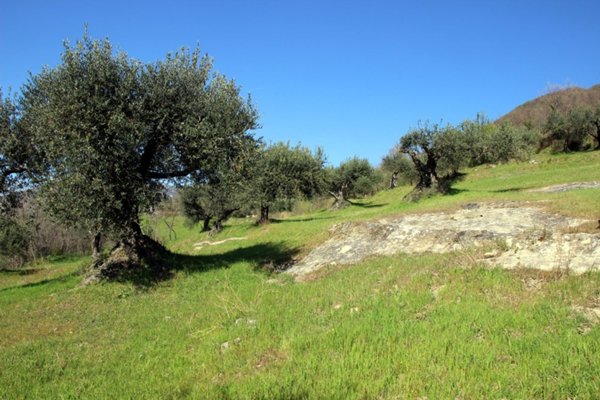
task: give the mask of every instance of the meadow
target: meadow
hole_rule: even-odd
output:
[[[90,259],[83,257],[58,257],[36,261],[20,271],[0,271],[0,399],[37,398],[121,398],[294,399],[299,398],[352,399],[598,398],[600,391],[600,326],[580,310],[600,307],[600,272],[574,276],[567,271],[505,270],[479,264],[471,251],[440,255],[374,257],[355,265],[327,270],[307,282],[297,283],[284,273],[273,272],[279,265],[301,257],[328,237],[327,229],[336,223],[403,214],[450,210],[472,202],[503,201],[540,201],[549,211],[596,220],[600,217],[600,188],[556,193],[527,192],[531,189],[569,182],[600,181],[600,151],[566,154],[535,154],[535,162],[511,163],[467,169],[464,179],[454,184],[450,195],[429,197],[417,203],[402,201],[411,188],[405,186],[356,201],[346,209],[335,211],[310,203],[300,203],[294,212],[277,215],[269,225],[257,226],[252,218],[229,220],[218,237],[209,237],[176,216],[173,233],[159,216],[147,216],[144,225],[172,251],[173,276],[159,282],[114,282],[83,286],[81,272]],[[242,238],[195,250],[195,242]]]

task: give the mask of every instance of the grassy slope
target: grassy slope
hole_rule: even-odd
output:
[[[73,274],[87,259],[59,259],[35,265],[32,274],[0,273],[0,398],[194,398],[447,398],[595,398],[600,384],[600,329],[571,311],[571,305],[589,306],[600,303],[600,273],[577,276],[484,268],[474,264],[469,254],[377,257],[352,267],[331,271],[316,281],[298,284],[281,275],[270,275],[257,269],[262,263],[304,253],[327,237],[326,229],[334,223],[404,213],[456,208],[465,202],[507,200],[551,200],[546,206],[556,211],[598,219],[600,189],[554,194],[528,193],[518,190],[574,181],[600,180],[600,152],[557,156],[539,155],[538,164],[512,164],[470,170],[465,180],[455,185],[455,194],[410,204],[399,201],[408,188],[384,192],[338,213],[324,210],[284,218],[265,227],[256,227],[246,220],[233,220],[219,238],[248,237],[243,241],[233,241],[194,252],[192,244],[207,238],[178,222],[175,237],[165,242],[180,255],[175,258],[179,267],[174,278],[147,289],[137,288],[131,283],[112,283],[80,288],[80,277]],[[157,235],[167,238],[166,225],[155,220]]]

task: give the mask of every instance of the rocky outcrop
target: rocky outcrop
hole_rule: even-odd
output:
[[[410,254],[431,252],[444,253],[485,246],[492,247],[494,251],[485,253],[482,262],[499,265],[508,268],[526,267],[548,270],[559,268],[567,268],[577,273],[600,268],[600,234],[584,233],[569,233],[588,221],[548,213],[534,204],[509,203],[469,204],[457,211],[408,215],[365,222],[347,222],[335,225],[330,230],[330,239],[315,249],[287,272],[297,276],[303,276],[316,271],[325,266],[356,263],[368,256],[404,253]]]

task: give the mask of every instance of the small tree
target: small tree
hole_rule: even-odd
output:
[[[467,120],[461,123],[459,129],[463,132],[469,167],[482,164],[496,162],[495,152],[493,140],[494,133],[497,129],[496,125],[483,114],[478,114],[474,120]]]
[[[203,222],[203,231],[209,231],[211,220],[214,221],[211,233],[215,234],[221,231],[224,223],[231,215],[243,208],[250,199],[250,182],[253,169],[250,160],[244,160],[240,164],[220,168],[192,186],[185,187],[181,192],[181,199],[184,215],[193,223]],[[248,154],[257,155],[254,143],[247,143],[252,147],[248,149]]]
[[[311,198],[321,193],[325,186],[325,173],[324,168],[325,156],[322,150],[318,149],[313,153],[307,148],[299,145],[292,147],[283,143],[277,143],[264,149],[259,157],[258,157],[251,190],[254,202],[260,209],[259,223],[265,223],[269,221],[269,209],[278,200],[292,201],[299,198]]]
[[[408,156],[400,151],[398,144],[390,150],[389,154],[384,157],[382,161],[381,168],[386,172],[390,174],[389,189],[397,188],[399,182],[403,182],[413,184],[418,179],[418,175],[414,165]]]
[[[213,217],[208,209],[209,196],[205,186],[201,185],[195,185],[193,186],[188,186],[181,189],[180,196],[181,207],[183,214],[190,224],[194,225],[203,222],[202,231],[205,232],[210,230],[210,222]]]
[[[538,132],[534,129],[523,126],[516,126],[506,122],[498,124],[492,122],[482,114],[478,114],[476,119],[464,121],[458,128],[464,137],[466,158],[468,166],[475,166],[487,163],[507,162],[513,159],[523,160],[529,157],[531,153],[539,147],[541,139]]]
[[[244,142],[253,140],[249,130],[256,128],[257,114],[250,101],[242,98],[235,83],[216,73],[211,73],[212,65],[210,58],[201,57],[198,50],[191,52],[183,50],[155,63],[145,64],[130,58],[124,53],[115,54],[109,40],[93,41],[87,35],[74,46],[66,44],[61,63],[54,69],[46,68],[24,86],[20,107],[22,112],[19,122],[23,128],[34,136],[37,145],[43,148],[46,162],[50,167],[43,177],[46,181],[42,191],[46,206],[53,216],[66,224],[84,227],[93,233],[104,232],[114,237],[118,243],[111,258],[101,266],[101,270],[120,270],[125,266],[163,266],[160,255],[165,250],[142,232],[139,220],[140,214],[155,205],[164,180],[198,179],[219,166],[243,156]]]
[[[588,110],[580,108],[575,108],[563,115],[554,109],[550,114],[544,128],[551,139],[560,144],[561,150],[565,152],[581,150],[584,144],[586,138],[591,131],[592,127],[592,113]]]
[[[353,157],[342,163],[339,167],[329,170],[329,177],[330,187],[329,194],[334,198],[334,202],[331,207],[335,209],[347,206],[350,202],[350,198],[371,194],[374,192],[379,179],[375,170],[366,159],[362,159],[357,157]]]

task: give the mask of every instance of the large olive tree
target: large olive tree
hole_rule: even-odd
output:
[[[218,166],[244,158],[245,143],[254,139],[249,131],[257,127],[257,114],[249,99],[242,98],[236,83],[213,71],[211,60],[195,51],[182,50],[154,63],[143,63],[113,49],[108,40],[92,40],[87,35],[73,46],[66,44],[61,62],[56,68],[46,68],[40,73],[31,77],[23,89],[20,105],[22,127],[33,135],[38,146],[43,147],[47,168],[42,191],[48,210],[62,222],[86,228],[92,232],[109,234],[118,242],[113,254],[101,267],[105,269],[118,270],[125,265],[133,266],[153,264],[164,249],[142,233],[140,226],[140,215],[158,202],[165,180],[198,179]]]

